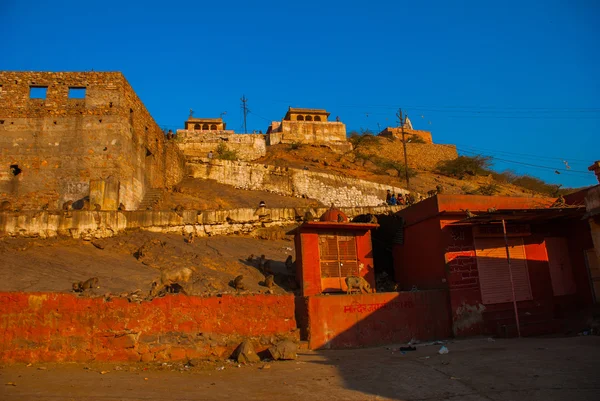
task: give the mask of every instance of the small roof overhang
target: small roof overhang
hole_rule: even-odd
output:
[[[505,222],[526,224],[573,219],[581,220],[586,212],[585,206],[577,206],[575,207],[554,208],[542,209],[507,209],[490,212],[479,213],[473,212],[474,216],[449,224],[455,226],[467,226],[489,224],[500,223],[504,220]]]
[[[288,235],[294,235],[299,232],[303,231],[307,229],[326,229],[362,231],[366,231],[380,227],[379,224],[364,223],[342,222],[344,223],[315,221],[313,222],[305,222],[298,227],[286,233]]]

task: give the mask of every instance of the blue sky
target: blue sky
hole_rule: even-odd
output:
[[[229,128],[242,131],[241,95],[249,98],[248,130],[266,130],[270,120],[281,120],[288,106],[325,108],[346,123],[348,131],[396,125],[395,111],[402,106],[418,129],[432,130],[435,143],[455,143],[464,154],[481,153],[494,156],[497,170],[509,168],[567,186],[593,185],[596,181],[592,173],[580,173],[600,157],[600,3],[594,0],[493,2],[483,1],[301,1],[241,1],[101,2],[0,0],[0,70],[77,71],[122,71],[159,124],[172,129],[182,128],[191,107],[199,117],[218,117],[222,112]],[[565,169],[564,159],[572,169],[557,175],[554,169]]]

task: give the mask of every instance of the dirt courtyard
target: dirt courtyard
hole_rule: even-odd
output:
[[[105,401],[162,400],[408,400],[506,401],[510,400],[543,401],[563,400],[572,401],[600,399],[600,336],[584,337],[507,339],[489,340],[485,338],[451,341],[446,343],[449,353],[445,355],[438,354],[440,345],[418,345],[416,351],[401,353],[396,346],[352,350],[302,351],[297,361],[267,362],[239,366],[232,362],[192,362],[193,367],[182,363],[126,364],[46,364],[4,366],[0,368],[0,399],[7,400],[101,400]]]

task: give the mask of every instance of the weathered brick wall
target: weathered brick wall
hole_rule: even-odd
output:
[[[396,193],[407,194],[407,190],[401,188],[353,178],[347,176],[315,172],[284,167],[279,167],[238,161],[213,160],[209,163],[204,159],[197,158],[188,160],[188,174],[195,178],[212,179],[218,182],[249,190],[264,190],[288,196],[305,197],[316,199],[325,204],[333,203],[337,206],[351,207],[358,206],[377,206],[385,202],[386,192],[389,188]]]
[[[198,236],[241,234],[251,234],[259,228],[274,226],[285,226],[296,223],[308,210],[315,216],[321,216],[328,208],[267,208],[268,218],[260,218],[254,208],[225,210],[208,210],[204,211],[186,210],[180,215],[171,211],[73,211],[68,213],[58,212],[27,211],[21,212],[0,212],[0,236],[50,238],[48,237],[64,236],[87,239],[109,237],[128,230],[141,229],[156,232],[185,234],[193,232]],[[340,208],[350,218],[363,214],[385,214],[401,210],[403,206],[380,206],[372,207]]]
[[[236,134],[232,132],[223,131],[219,132],[206,132],[198,131],[178,130],[174,141],[187,157],[206,157],[209,151],[216,152],[218,146],[222,144],[226,146],[228,150],[236,151],[240,160],[250,161],[255,160],[266,155],[266,136],[261,134]]]
[[[151,302],[131,303],[126,299],[118,298],[108,301],[103,298],[80,298],[71,294],[49,293],[0,293],[0,362],[5,363],[26,362],[24,363],[75,361],[145,361],[184,360],[188,358],[228,358],[243,339],[251,339],[259,352],[278,339],[287,338],[298,340],[295,316],[295,299],[293,295],[274,296],[270,295],[228,296],[205,298],[201,297],[171,296],[155,299]]]
[[[9,199],[22,208],[37,208],[47,202],[52,209],[67,200],[77,200],[89,195],[89,180],[103,180],[112,176],[120,182],[120,201],[129,207],[135,207],[149,186],[164,186],[165,151],[163,134],[121,73],[111,72],[59,73],[37,72],[0,72],[0,195],[0,199]],[[30,86],[46,86],[46,99],[29,99]],[[72,99],[68,97],[69,87],[86,88],[85,99]],[[18,165],[22,172],[17,177],[11,174],[9,165]],[[180,172],[172,175],[183,175],[183,162],[174,166]]]

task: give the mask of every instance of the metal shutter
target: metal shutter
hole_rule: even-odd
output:
[[[494,238],[475,238],[475,244],[480,285],[482,300],[483,304],[492,304],[508,302],[512,302],[513,298],[510,277],[509,273],[504,239]],[[508,240],[511,262],[511,267],[515,291],[515,296],[517,301],[532,300],[531,288],[530,285],[525,253],[522,238],[509,238]]]
[[[323,290],[345,290],[344,278],[348,276],[357,276],[359,272],[358,267],[356,241],[355,236],[339,235],[336,232],[331,234],[323,234],[319,235],[319,250],[322,284]]]
[[[555,296],[557,296],[575,293],[576,291],[576,287],[573,276],[572,267],[570,261],[567,242],[566,238],[560,237],[550,237],[545,239],[545,244],[547,253],[553,292]]]

